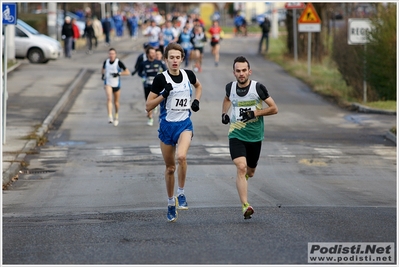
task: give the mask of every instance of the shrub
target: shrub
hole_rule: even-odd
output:
[[[348,32],[348,26],[346,25],[336,32],[334,36],[333,46],[332,53],[332,59],[336,64],[338,69],[347,85],[353,88],[349,96],[359,100],[363,98],[363,94],[364,88],[363,84],[364,78],[364,73],[365,69],[363,53],[364,49],[364,45],[349,45],[347,40]],[[377,95],[372,88],[367,88],[367,100],[377,100]]]
[[[22,14],[18,14],[18,18],[22,20],[34,28],[39,32],[46,35],[48,34],[47,23],[47,14],[38,14],[20,13]]]
[[[368,35],[369,42],[366,49],[365,55],[367,63],[367,82],[377,93],[380,100],[396,100],[396,85],[397,67],[396,63],[397,55],[396,46],[397,48],[396,31],[397,22],[396,17],[396,4],[387,4],[387,7],[381,10],[378,15],[371,19],[372,29]]]

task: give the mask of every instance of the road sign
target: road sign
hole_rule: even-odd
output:
[[[351,45],[364,45],[364,50],[366,53],[366,44],[370,41],[367,37],[368,32],[371,30],[371,22],[369,19],[349,18],[348,21],[348,44]],[[364,70],[363,79],[363,102],[366,103],[367,101],[367,90],[366,73]],[[366,58],[364,58],[364,66],[366,66]]]
[[[318,15],[316,11],[311,3],[308,3],[306,7],[302,13],[298,21],[298,23],[321,23],[320,17]]]
[[[285,8],[288,9],[301,9],[305,8],[305,6],[303,2],[288,2],[285,4]]]
[[[17,20],[17,8],[16,3],[2,3],[2,16],[3,16],[2,20],[2,24],[5,25],[15,25]]]
[[[365,44],[368,43],[367,33],[370,32],[371,28],[371,23],[369,19],[348,18],[348,44],[351,45]]]
[[[311,3],[308,3],[306,7],[303,11],[299,19],[298,20],[299,28],[298,26],[299,32],[320,32],[321,30],[321,21],[316,11]]]

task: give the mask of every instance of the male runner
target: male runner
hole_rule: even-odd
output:
[[[187,154],[193,135],[193,125],[191,119],[191,110],[195,112],[199,111],[199,102],[202,92],[202,86],[193,71],[180,69],[180,66],[184,59],[185,54],[183,49],[178,43],[170,43],[165,49],[165,59],[168,70],[161,73],[156,76],[153,82],[152,88],[147,100],[146,106],[146,110],[149,111],[160,105],[160,119],[158,132],[158,136],[160,140],[160,145],[165,164],[165,177],[168,200],[168,205],[167,220],[173,222],[177,220],[177,215],[176,204],[178,209],[188,209],[184,188],[186,179],[187,165]],[[174,192],[176,164],[176,157],[178,162],[177,172],[178,182],[177,197],[174,196]],[[195,95],[193,96],[192,88],[192,84],[195,89]]]
[[[226,124],[230,123],[229,134],[228,132],[230,154],[233,161],[236,166],[237,170],[236,186],[242,206],[242,210],[244,219],[250,219],[254,211],[253,207],[248,203],[247,190],[248,186],[247,179],[253,177],[257,166],[261,151],[262,141],[264,138],[264,121],[262,117],[277,114],[278,110],[277,106],[264,85],[256,81],[250,80],[249,77],[252,73],[248,60],[244,56],[239,56],[234,60],[233,67],[233,73],[236,78],[236,81],[228,83],[225,88],[226,92],[222,106],[222,123]],[[230,117],[227,113],[232,106]],[[268,106],[263,109],[263,102]]]

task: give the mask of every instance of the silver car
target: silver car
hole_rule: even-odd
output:
[[[59,58],[62,53],[62,47],[60,42],[46,35],[40,33],[22,20],[18,19],[15,28],[15,54],[16,58],[27,58],[32,63],[46,63],[50,60],[54,60]]]

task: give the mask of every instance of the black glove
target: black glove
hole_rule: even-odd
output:
[[[132,72],[131,75],[134,76],[137,72],[137,70],[136,70]]]
[[[105,74],[102,74],[101,79],[104,80],[105,80]]]
[[[167,83],[165,86],[164,90],[162,90],[160,94],[165,98],[167,98],[168,97],[171,90],[173,90],[173,87],[171,83]]]
[[[222,116],[222,122],[223,124],[227,124],[230,123],[230,119],[228,115],[229,114],[223,113]]]
[[[191,108],[194,112],[196,112],[200,109],[199,106],[199,102],[196,98],[192,103]]]
[[[115,78],[121,75],[119,74],[121,73],[112,73],[111,75]]]
[[[242,122],[246,122],[250,120],[255,118],[254,111],[250,111],[252,110],[248,111],[247,111],[242,114]]]

